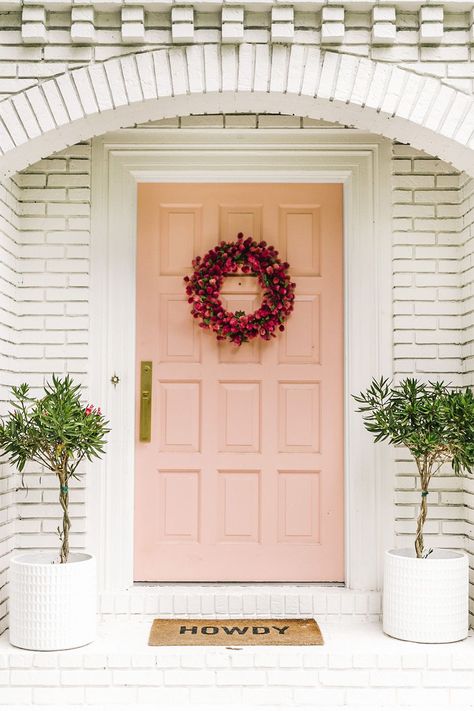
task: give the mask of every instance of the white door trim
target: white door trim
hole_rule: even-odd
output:
[[[382,551],[393,543],[393,465],[389,448],[374,447],[355,412],[350,395],[367,385],[372,376],[392,373],[391,225],[390,220],[390,140],[345,130],[250,130],[246,131],[147,129],[126,130],[100,137],[93,142],[92,177],[91,289],[90,294],[91,322],[90,385],[92,400],[100,403],[112,422],[106,458],[91,468],[87,489],[88,547],[98,556],[101,591],[125,591],[133,585],[133,504],[134,464],[136,183],[141,181],[162,182],[209,182],[221,180],[239,182],[339,182],[344,184],[345,296],[345,584],[353,590],[374,590],[380,588]],[[116,388],[109,380],[115,372],[121,380]]]

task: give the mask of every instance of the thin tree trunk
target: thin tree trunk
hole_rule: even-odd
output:
[[[431,476],[430,473],[430,467],[425,456],[423,462],[417,461],[418,469],[420,474],[421,488],[421,502],[417,521],[415,545],[415,549],[417,558],[423,558],[424,544],[423,529],[427,516],[428,508],[427,504],[428,488]]]
[[[60,553],[60,563],[66,563],[69,556],[69,532],[71,525],[70,519],[68,514],[69,496],[69,492],[66,477],[62,474],[60,477],[60,488],[59,501],[63,511],[63,520],[61,538],[62,543]]]
[[[422,495],[419,513],[417,520],[417,524],[415,544],[415,549],[417,558],[423,558],[424,543],[423,532],[423,528],[427,515],[427,503],[426,498],[428,497]]]

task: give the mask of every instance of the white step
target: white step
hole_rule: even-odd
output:
[[[352,591],[341,586],[314,584],[252,584],[205,584],[182,583],[178,584],[135,585],[129,591],[101,593],[99,600],[99,608],[104,619],[131,620],[139,618],[151,621],[155,616],[166,617],[287,617],[316,616],[320,622],[332,622],[342,620],[354,622],[374,622],[380,620],[381,602],[381,593],[374,591]]]
[[[423,645],[397,641],[384,635],[379,623],[320,623],[326,644],[320,647],[254,647],[232,648],[202,647],[147,647],[149,623],[115,621],[101,622],[98,640],[85,648],[58,653],[39,653],[23,651],[9,646],[8,633],[0,637],[0,710],[18,711],[22,708],[54,709],[127,710],[196,708],[231,709],[308,709],[340,708],[361,710],[445,708],[467,710],[474,702],[474,637],[455,644],[439,645]]]

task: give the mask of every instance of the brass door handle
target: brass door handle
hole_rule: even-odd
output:
[[[151,422],[152,400],[152,361],[141,361],[140,378],[140,415],[139,438],[140,442],[151,442]]]

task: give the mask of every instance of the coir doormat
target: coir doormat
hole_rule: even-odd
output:
[[[324,641],[318,625],[314,619],[230,619],[222,620],[200,619],[154,619],[148,642],[150,646],[241,646],[264,645],[323,645]]]

